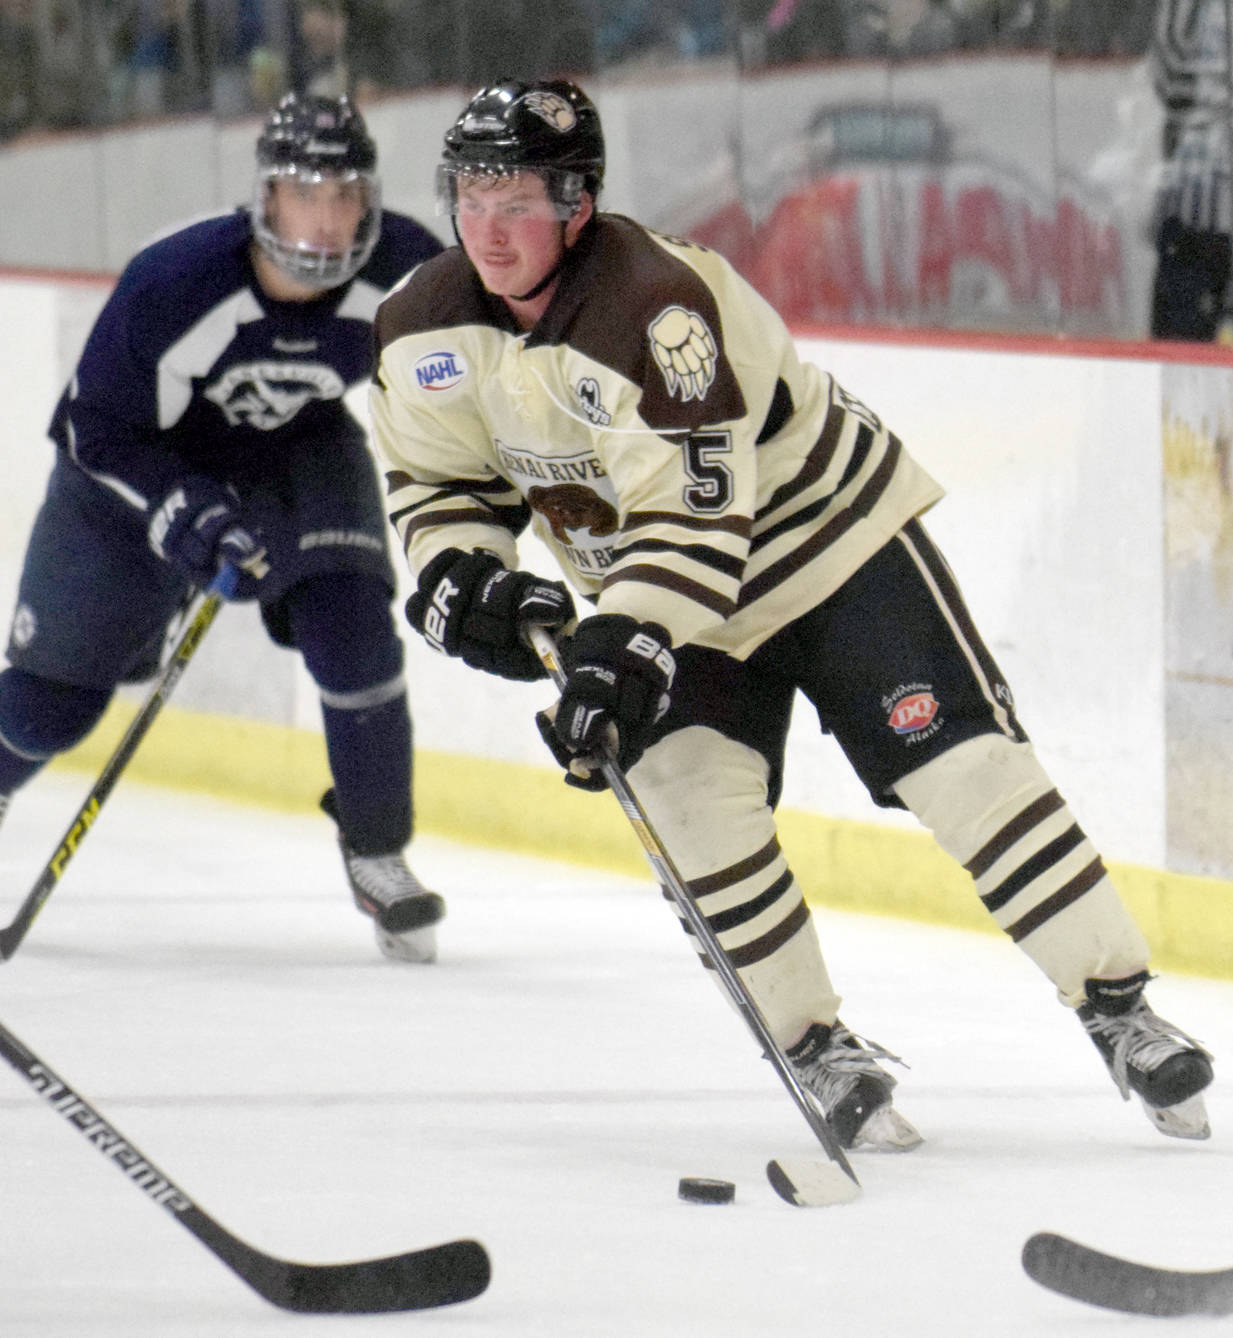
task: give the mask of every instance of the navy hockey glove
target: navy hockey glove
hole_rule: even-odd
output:
[[[420,574],[417,591],[406,601],[406,618],[434,649],[461,658],[469,666],[515,681],[532,681],[547,677],[545,669],[522,635],[531,623],[557,629],[574,619],[572,598],[564,584],[542,580],[532,574],[508,569],[493,555],[484,551],[468,552],[452,547],[438,554]]]
[[[198,586],[209,586],[223,564],[231,564],[243,574],[233,598],[254,598],[257,592],[255,583],[268,572],[264,551],[253,531],[243,523],[238,496],[226,486],[205,476],[189,476],[172,488],[154,510],[148,528],[148,544],[159,557],[181,568]]]
[[[655,622],[640,623],[625,614],[599,615],[582,620],[574,636],[560,647],[566,681],[549,732],[538,718],[539,727],[558,761],[568,768],[567,782],[589,789],[604,788],[596,770],[584,777],[585,759],[599,754],[612,726],[616,732],[616,761],[626,771],[640,758],[649,730],[667,712],[676,666],[667,631]]]

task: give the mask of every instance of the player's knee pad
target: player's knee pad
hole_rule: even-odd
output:
[[[808,907],[780,846],[768,795],[768,763],[761,753],[706,727],[695,726],[676,731],[651,746],[628,777],[656,832],[688,886],[690,894],[762,1010],[773,1033],[783,1044],[795,1040],[812,1021],[834,1019],[839,1004],[825,967]]]
[[[17,755],[33,760],[43,759],[67,750],[86,737],[102,716],[112,696],[112,690],[86,688],[42,678],[20,668],[10,667],[0,673],[0,740]]]
[[[1028,745],[990,734],[958,745],[898,782],[897,794],[974,878],[978,895],[997,925],[1041,966],[1067,1002],[1081,1001],[1087,977],[1119,978],[1141,968],[1147,959],[1147,944],[1118,896],[1099,855]]]
[[[301,582],[287,596],[287,610],[296,645],[311,676],[327,697],[339,698],[389,687],[394,696],[403,691],[403,646],[393,623],[387,586],[377,578],[368,574],[339,572],[320,575]]]
[[[768,764],[759,752],[704,726],[693,726],[675,731],[653,744],[629,773],[629,779],[658,832],[687,880],[703,876],[748,856],[775,837],[775,822],[767,798]]]
[[[1039,762],[1030,744],[1018,742],[1000,734],[987,734],[963,741],[901,779],[894,788],[900,799],[933,834],[943,849],[964,865],[1013,820],[1054,789],[1052,781]]]

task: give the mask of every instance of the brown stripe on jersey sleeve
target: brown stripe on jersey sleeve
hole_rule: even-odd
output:
[[[641,553],[673,553],[739,581],[743,577],[745,566],[744,559],[709,546],[698,544],[675,544],[661,539],[647,539],[621,543],[614,549],[614,560],[619,561],[632,554]]]
[[[847,411],[833,403],[829,407],[821,432],[795,477],[778,488],[759,511],[756,520],[770,514],[817,483],[831,463],[838,445],[844,426],[849,419]]]
[[[867,515],[885,491],[898,465],[902,451],[897,439],[891,436],[888,440],[886,453],[868,480],[849,504],[793,551],[747,582],[740,597],[740,607],[746,607],[798,572]]]
[[[391,522],[403,536],[405,544],[413,534],[443,525],[462,523],[497,524],[508,530],[517,537],[528,523],[530,513],[527,505],[507,506],[457,505],[426,510],[437,498],[428,502],[394,511],[390,515]],[[424,514],[413,515],[418,511]]]
[[[622,582],[634,581],[684,597],[726,618],[735,611],[736,603],[734,599],[724,597],[709,587],[667,568],[646,564],[636,564],[611,572],[604,580],[602,589],[608,589]]]
[[[638,528],[654,526],[667,526],[699,532],[726,532],[747,539],[752,529],[751,521],[747,516],[733,515],[717,517],[703,517],[674,512],[661,512],[641,511],[629,513],[623,528],[623,534],[627,537]]]
[[[386,471],[387,495],[391,495],[405,487],[431,487],[435,494],[482,495],[516,494],[517,490],[505,479],[498,477],[488,480],[464,478],[447,480],[425,484],[401,470]]]

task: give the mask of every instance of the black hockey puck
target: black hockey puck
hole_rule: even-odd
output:
[[[735,1195],[735,1184],[730,1181],[719,1179],[685,1177],[680,1179],[678,1187],[678,1196],[681,1200],[694,1203],[713,1204],[727,1204],[733,1202]]]

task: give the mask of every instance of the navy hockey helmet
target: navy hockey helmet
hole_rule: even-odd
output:
[[[445,135],[444,150],[437,177],[438,208],[450,214],[456,209],[456,182],[459,176],[507,176],[530,170],[543,177],[551,200],[564,220],[576,213],[583,189],[596,196],[602,184],[605,166],[605,148],[599,114],[593,102],[577,85],[561,79],[533,83],[505,79],[478,91]]]
[[[262,250],[285,275],[310,288],[327,289],[345,283],[363,267],[378,240],[380,229],[381,191],[376,169],[377,151],[362,116],[347,97],[334,98],[288,93],[269,114],[256,145],[257,171],[251,212],[255,237]],[[312,244],[312,240],[282,237],[270,210],[274,181],[291,179],[309,188],[328,179],[355,185],[365,208],[347,249],[336,251]]]

